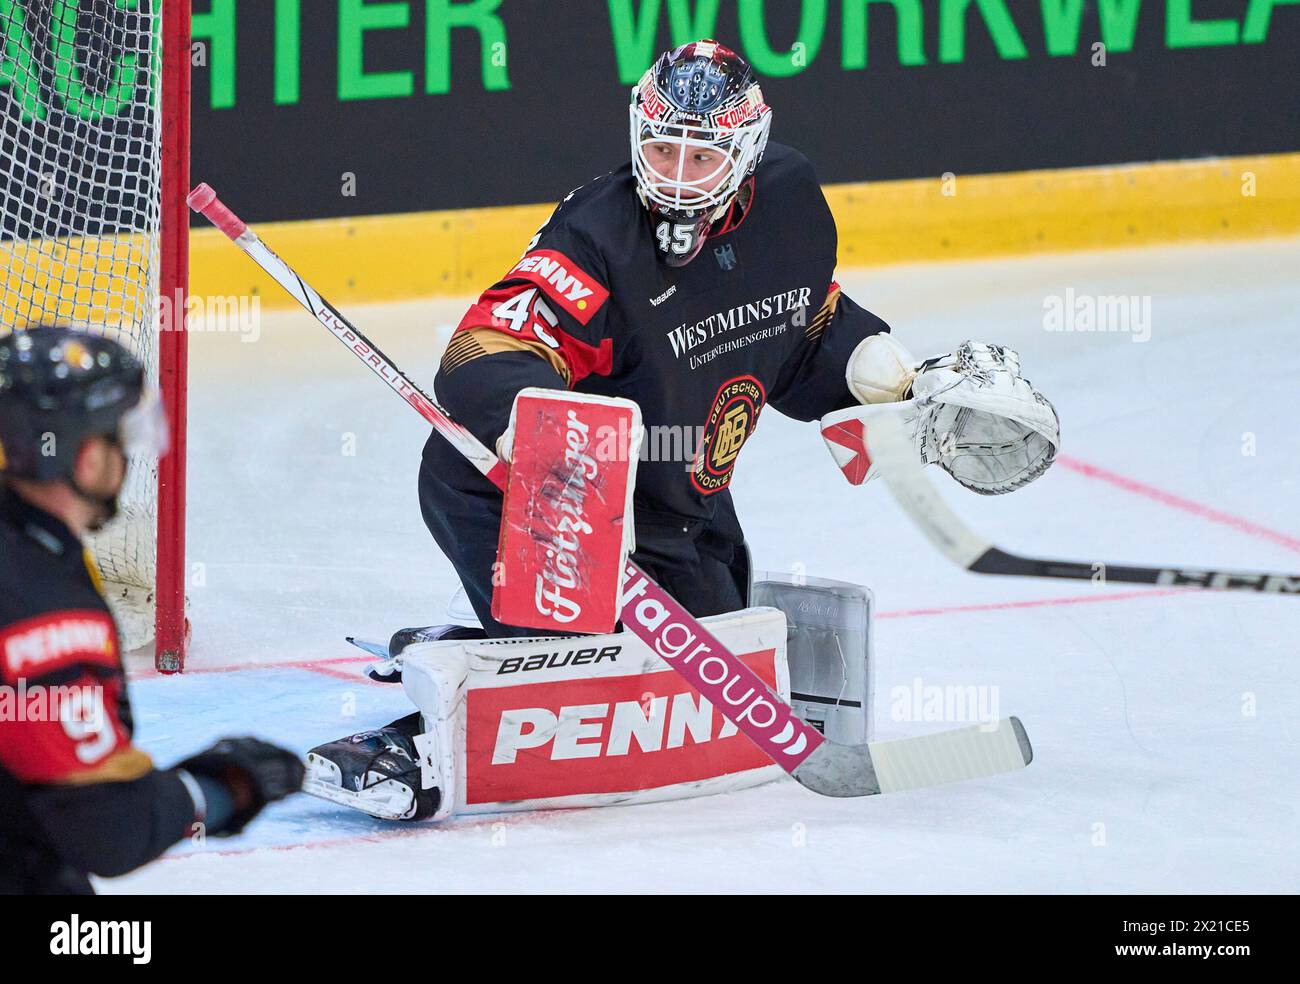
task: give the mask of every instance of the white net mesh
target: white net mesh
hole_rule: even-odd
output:
[[[0,111],[4,117],[0,146],[0,251],[4,269],[0,293],[0,325],[5,330],[54,323],[71,324],[115,337],[138,354],[157,382],[161,171],[160,106],[161,0],[0,0]],[[132,603],[148,602],[155,582],[157,461],[134,462],[122,497],[122,516],[93,540],[92,549],[106,580],[134,588]],[[126,619],[127,647],[139,645],[153,628],[146,619]],[[124,590],[108,584],[110,599],[121,600]]]

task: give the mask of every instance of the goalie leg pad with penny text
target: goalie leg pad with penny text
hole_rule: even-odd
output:
[[[679,676],[664,658],[627,632],[600,636],[443,641],[412,646],[404,652],[403,686],[422,713],[430,745],[441,752],[439,771],[445,785],[438,815],[626,804],[692,797],[754,786],[782,776],[782,770]],[[783,700],[789,700],[785,615],[775,609],[755,608],[701,620]],[[755,696],[741,688],[723,696],[737,707],[752,703]]]

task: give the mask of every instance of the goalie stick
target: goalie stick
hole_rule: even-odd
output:
[[[988,776],[1026,767],[1033,758],[1026,731],[1017,718],[911,738],[853,746],[831,742],[801,719],[766,687],[757,674],[721,645],[703,625],[634,563],[628,562],[618,610],[624,628],[648,645],[769,757],[806,788],[824,795],[842,797],[871,795]],[[203,214],[407,402],[498,488],[505,488],[506,465],[402,373],[388,357],[260,240],[259,236],[224,205],[209,186],[201,183],[189,196],[190,207]]]
[[[1050,558],[1029,557],[1005,551],[983,540],[951,509],[928,480],[902,419],[896,414],[883,414],[874,417],[865,428],[866,450],[899,505],[937,548],[956,565],[974,573],[1080,580],[1090,580],[1279,594],[1300,594],[1300,574],[1257,571],[1237,571],[1170,566],[1152,567],[1097,562],[1086,563]]]

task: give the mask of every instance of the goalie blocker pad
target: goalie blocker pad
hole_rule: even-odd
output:
[[[579,638],[442,641],[411,646],[404,653],[404,689],[422,713],[426,734],[417,739],[432,783],[444,790],[436,820],[452,815],[640,803],[690,797],[751,787],[785,774],[656,653],[629,632]],[[785,614],[774,609],[758,608],[701,619],[705,626],[785,701],[789,700]],[[744,706],[753,695],[743,692],[725,694],[736,706]]]
[[[528,387],[515,396],[511,419],[513,446],[500,530],[491,612],[501,624],[568,633],[610,633],[616,627],[623,572],[633,545],[632,501],[641,430],[640,410],[634,401]]]

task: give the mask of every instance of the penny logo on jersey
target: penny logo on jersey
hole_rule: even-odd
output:
[[[609,292],[600,282],[580,268],[572,259],[557,251],[544,249],[528,252],[507,275],[506,280],[517,278],[532,282],[548,294],[569,314],[585,326],[608,298]]]
[[[702,435],[699,448],[692,464],[691,479],[696,489],[707,495],[718,492],[730,483],[736,460],[744,444],[755,429],[760,411],[765,401],[765,390],[754,376],[745,375],[731,379],[721,386],[714,401]]]
[[[12,680],[29,675],[40,675],[86,663],[99,666],[116,667],[118,651],[113,621],[107,613],[90,610],[65,610],[46,613],[7,627],[0,633],[0,675]]]

